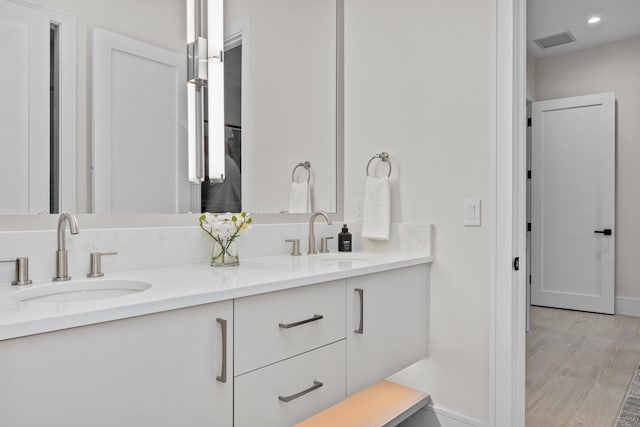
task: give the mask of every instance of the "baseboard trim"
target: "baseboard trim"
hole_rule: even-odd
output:
[[[471,418],[458,413],[441,408],[429,405],[419,411],[407,420],[400,424],[398,427],[488,427],[488,423]]]
[[[640,317],[640,298],[622,297],[615,297],[615,314],[620,315],[631,316],[636,317]]]

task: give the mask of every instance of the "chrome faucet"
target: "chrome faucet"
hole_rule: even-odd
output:
[[[68,275],[68,251],[66,245],[66,225],[68,224],[70,229],[70,233],[75,235],[79,233],[78,222],[74,215],[67,211],[60,213],[58,222],[57,233],[57,245],[58,243],[56,254],[56,277],[53,278],[54,281],[67,281],[72,278]]]
[[[323,216],[325,219],[328,225],[332,225],[332,221],[328,215],[325,211],[320,210],[320,211],[313,213],[310,218],[309,223],[309,249],[307,254],[317,254],[315,247],[315,238],[314,225],[315,221],[318,216]]]

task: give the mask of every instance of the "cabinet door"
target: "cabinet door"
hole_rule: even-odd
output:
[[[233,304],[229,301],[154,314],[4,341],[0,341],[0,425],[16,427],[51,426],[137,427],[144,426],[232,426],[232,326]],[[217,318],[227,320],[226,384],[218,380],[222,367],[222,325]]]
[[[429,287],[428,264],[415,266],[347,279],[347,394],[351,395],[427,356]]]

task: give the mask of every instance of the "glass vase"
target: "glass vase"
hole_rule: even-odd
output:
[[[222,241],[222,243],[214,240],[210,266],[219,267],[231,267],[239,265],[239,258],[237,249],[235,241],[228,242]]]

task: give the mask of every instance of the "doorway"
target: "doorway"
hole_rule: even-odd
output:
[[[522,60],[527,56],[528,84],[518,96],[524,97],[525,90],[538,98],[538,112],[533,114],[533,130],[541,118],[546,124],[538,135],[553,131],[565,138],[563,131],[545,126],[574,120],[579,122],[576,141],[568,149],[561,141],[548,146],[533,136],[532,157],[542,157],[543,167],[532,165],[532,180],[544,179],[532,201],[531,233],[540,235],[532,237],[532,304],[567,308],[580,311],[533,307],[530,332],[526,335],[526,348],[515,357],[515,364],[526,362],[526,414],[510,425],[538,425],[610,425],[614,423],[628,385],[640,363],[640,350],[633,345],[637,340],[638,318],[622,316],[616,298],[634,289],[625,285],[626,256],[634,252],[632,244],[619,241],[618,237],[634,229],[632,219],[624,227],[634,193],[623,188],[633,182],[637,167],[630,160],[635,154],[632,131],[640,85],[637,78],[640,68],[624,58],[638,56],[640,49],[640,29],[634,23],[622,37],[611,35],[629,19],[636,20],[640,15],[640,7],[616,1],[577,2],[566,0],[552,2],[529,0],[526,18],[528,35],[516,57]],[[599,160],[606,157],[613,172],[607,180],[603,176],[601,167],[576,165],[578,158],[589,152],[587,140],[604,131],[615,144],[606,153],[594,155]],[[549,268],[577,272],[578,281],[571,283],[566,278],[552,285],[539,286],[536,294],[536,279],[544,276]],[[584,112],[588,116],[605,103],[588,98],[588,95],[609,93],[606,103],[610,121],[588,128],[599,122],[595,115],[577,120]],[[590,217],[578,203],[590,196],[592,201],[605,202],[616,207]],[[550,162],[565,156],[564,166],[555,170],[562,177],[553,184],[546,167],[547,155],[555,153]],[[544,211],[549,203],[572,200],[563,212],[567,216],[561,221]],[[591,255],[572,267],[566,264],[582,250],[569,245],[579,242],[592,251]],[[608,188],[601,193],[580,191],[581,185],[587,182],[590,188]],[[605,308],[595,303],[578,302],[581,296],[591,300],[606,299]],[[573,286],[594,278],[587,290]],[[539,221],[551,218],[552,226],[546,231]],[[579,236],[575,229],[588,223],[590,228]],[[615,316],[587,313],[583,311],[616,312]],[[540,203],[546,198],[539,193],[550,191],[551,201]],[[623,314],[639,316],[640,310],[627,310]],[[542,255],[541,246],[548,242],[551,248]],[[525,146],[524,131],[516,146]],[[605,298],[603,290],[606,280],[610,283]],[[601,21],[588,22],[599,13]],[[625,334],[622,324],[632,325]],[[607,267],[598,263],[608,257]],[[554,9],[543,14],[544,6]],[[523,307],[516,304],[513,310],[520,311]],[[618,101],[616,136],[616,98]],[[516,171],[514,183],[520,182]],[[524,18],[515,25],[526,22]]]

